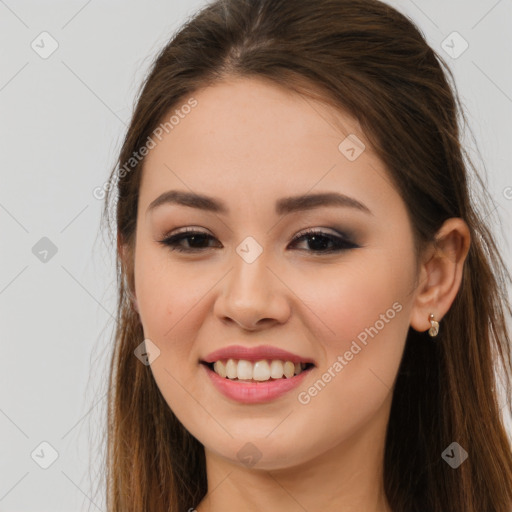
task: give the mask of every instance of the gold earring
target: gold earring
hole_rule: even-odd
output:
[[[429,320],[431,324],[431,326],[428,332],[431,337],[434,337],[438,335],[439,331],[439,324],[438,322],[434,320],[434,316],[435,315],[431,314],[429,316]]]

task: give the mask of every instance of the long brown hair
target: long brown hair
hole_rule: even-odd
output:
[[[410,20],[389,5],[375,0],[217,0],[207,5],[183,25],[157,57],[142,87],[115,169],[111,173],[102,219],[108,221],[114,209],[118,250],[117,257],[118,301],[116,332],[109,377],[107,458],[106,462],[107,504],[109,512],[185,511],[197,505],[207,492],[204,448],[175,417],[157,387],[149,367],[140,363],[133,353],[144,338],[142,326],[129,298],[133,290],[133,253],[139,188],[144,159],[129,160],[146,144],[153,131],[171,110],[187,102],[194,92],[231,76],[264,78],[302,94],[328,103],[333,109],[353,115],[387,169],[409,212],[419,251],[428,244],[446,219],[460,216],[469,226],[472,242],[464,267],[461,288],[443,321],[437,342],[410,328],[394,391],[385,447],[384,481],[387,497],[393,512],[510,512],[512,508],[512,452],[498,402],[498,381],[495,367],[500,367],[507,403],[503,410],[511,409],[512,349],[505,318],[512,313],[506,290],[511,279],[487,224],[493,201],[461,143],[459,120],[467,124],[451,71]],[[440,455],[455,440],[470,456],[455,470]],[[473,203],[473,195],[484,198],[480,207]]]

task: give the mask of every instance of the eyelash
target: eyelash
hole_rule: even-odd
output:
[[[318,237],[322,239],[327,239],[335,244],[335,248],[326,250],[305,250],[319,255],[335,253],[350,249],[359,248],[360,246],[354,243],[345,236],[337,236],[329,234],[319,230],[309,229],[298,234],[290,243],[296,243],[305,238]],[[183,240],[187,240],[194,236],[201,235],[209,239],[215,239],[207,233],[195,230],[191,227],[186,229],[159,242],[169,248],[178,252],[191,253],[199,253],[211,247],[199,248],[187,248],[177,245]]]

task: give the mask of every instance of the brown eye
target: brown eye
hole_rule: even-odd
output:
[[[307,252],[326,253],[338,252],[359,247],[358,245],[352,242],[349,238],[344,235],[340,236],[333,235],[319,230],[308,230],[300,234],[292,240],[292,244],[296,245],[298,241],[305,239],[312,250]]]
[[[207,245],[208,241],[216,239],[207,233],[191,229],[186,230],[171,236],[161,241],[161,243],[171,248],[171,250],[176,250],[180,252],[198,252],[209,248]],[[187,241],[188,247],[182,244],[183,241]]]
[[[306,240],[309,247],[308,249],[298,249],[308,252],[319,254],[334,253],[360,247],[343,234],[339,236],[317,230],[308,230],[301,233],[292,240],[291,245],[296,246],[301,240]],[[208,233],[191,229],[187,229],[164,239],[160,243],[174,250],[181,252],[195,253],[214,248],[208,243],[216,239]]]

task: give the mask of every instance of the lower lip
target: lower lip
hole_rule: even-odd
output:
[[[206,365],[201,363],[216,389],[227,397],[241,403],[251,404],[268,402],[278,398],[300,385],[312,367],[291,378],[285,378],[268,381],[258,382],[236,381],[221,377]]]

